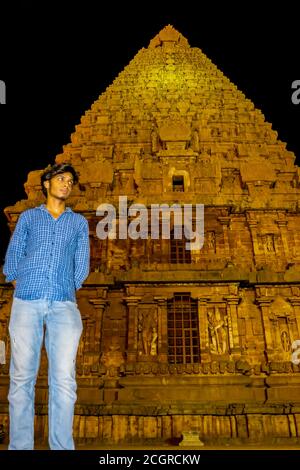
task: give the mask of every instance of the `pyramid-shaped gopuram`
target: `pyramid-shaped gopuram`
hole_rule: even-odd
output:
[[[90,220],[91,273],[77,297],[84,325],[77,363],[78,397],[75,413],[74,432],[77,442],[146,442],[188,441],[188,433],[192,431],[205,443],[213,442],[300,441],[300,367],[292,346],[300,337],[300,172],[293,153],[288,151],[262,113],[198,48],[190,46],[187,40],[171,26],[166,26],[140,51],[84,115],[56,162],[71,162],[80,174],[80,185],[76,186],[69,205]],[[170,216],[170,238],[152,237],[150,232],[141,238],[123,237],[100,239],[96,232],[101,217],[97,208],[102,202],[112,205],[120,216],[119,197],[129,205],[141,204],[149,220],[153,205],[204,206],[204,246],[187,250],[184,238],[176,238],[177,222]],[[12,230],[21,211],[44,202],[40,186],[41,169],[30,173],[25,186],[28,198],[5,210]],[[37,428],[40,438],[46,439],[47,408],[43,389],[47,377],[46,358],[43,352],[37,392],[38,409]],[[3,282],[1,286],[1,327],[4,334],[9,316],[12,288]],[[8,385],[8,365],[0,366],[2,392],[0,419],[7,427],[6,389]],[[129,211],[125,227],[135,219]],[[117,217],[116,230],[120,227],[121,219]]]

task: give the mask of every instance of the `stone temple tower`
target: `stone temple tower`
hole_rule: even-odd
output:
[[[140,51],[84,115],[56,162],[71,162],[79,173],[81,182],[74,190],[69,204],[85,216],[90,223],[91,273],[77,297],[85,327],[77,357],[78,398],[75,414],[74,431],[77,442],[106,441],[110,443],[151,440],[158,443],[179,439],[185,432],[195,431],[203,441],[237,442],[274,439],[300,440],[300,366],[292,358],[293,344],[300,336],[300,169],[294,164],[295,158],[252,102],[197,48],[191,47],[186,39],[171,26],[167,26]],[[120,196],[127,197],[127,206],[142,203],[149,218],[152,204],[204,205],[204,246],[188,250],[184,239],[174,236],[179,223],[170,217],[170,238],[152,238],[150,233],[142,238],[98,238],[96,229],[101,218],[97,212],[99,204],[108,203],[115,207],[118,217]],[[29,173],[25,186],[28,197],[5,210],[12,231],[20,212],[44,201],[40,186],[41,169]],[[43,352],[37,387],[37,433],[42,440],[47,438],[47,399],[45,392],[47,361]],[[12,289],[2,278],[0,288],[0,338],[6,341]],[[0,365],[0,421],[7,430],[7,410],[8,364]],[[132,213],[127,213],[127,225],[134,220]],[[117,216],[117,233],[121,222]]]

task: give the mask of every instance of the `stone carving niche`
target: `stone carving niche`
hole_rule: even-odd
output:
[[[158,350],[157,352],[158,334],[158,325],[157,312],[155,306],[149,307],[140,308],[138,315],[138,355],[140,360],[152,360],[157,358]]]
[[[183,119],[177,118],[179,119],[170,119],[161,123],[159,126],[159,136],[162,143],[163,149],[171,154],[176,154],[180,155],[187,152],[187,150],[192,138],[192,133],[191,128]]]
[[[291,354],[291,345],[294,339],[296,339],[297,333],[297,327],[294,316],[293,308],[282,296],[277,296],[271,304],[270,307],[270,317],[271,334],[274,350],[279,353],[278,359],[289,361]]]

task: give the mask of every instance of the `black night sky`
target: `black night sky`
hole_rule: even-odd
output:
[[[171,24],[188,39],[191,46],[200,48],[218,67],[263,113],[279,134],[279,139],[287,143],[287,148],[295,153],[300,165],[300,106],[292,103],[292,82],[300,79],[300,48],[299,43],[300,15],[293,2],[282,2],[281,6],[262,1],[256,4],[252,2],[216,2],[186,1],[175,7],[174,1],[125,2],[83,1],[37,2],[29,1],[11,2],[9,7],[0,6],[0,79],[6,83],[6,105],[0,105],[0,142],[1,164],[0,217],[0,265],[5,253],[9,235],[2,209],[25,197],[23,186],[29,171],[43,168],[54,161],[55,157],[70,140],[70,135],[84,113],[142,47],[147,47],[151,39],[167,24]]]

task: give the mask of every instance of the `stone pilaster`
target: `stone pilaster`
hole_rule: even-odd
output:
[[[103,319],[103,315],[105,308],[107,304],[107,300],[103,299],[100,299],[96,298],[98,299],[89,299],[89,302],[92,304],[96,311],[96,316],[95,321],[96,319],[95,328],[95,350],[101,354],[101,336]]]
[[[229,257],[230,253],[229,239],[228,234],[228,230],[230,222],[230,217],[226,217],[223,216],[219,217],[218,218],[218,219],[222,226],[223,231],[224,245],[224,254],[226,258]],[[217,243],[216,246],[217,248]]]
[[[158,312],[158,356],[159,362],[168,362],[168,336],[167,313],[167,297],[159,297],[154,297],[154,299],[157,302],[159,311]]]
[[[272,355],[274,352],[273,340],[272,335],[272,330],[270,318],[269,313],[270,305],[273,299],[266,297],[261,297],[257,299],[257,302],[261,310],[262,314],[262,319],[264,328],[264,332],[266,345],[266,353]]]
[[[207,304],[209,300],[208,298],[198,297],[198,322],[199,326],[200,344],[200,354],[201,362],[207,362],[210,360],[209,347],[208,329],[207,308]]]
[[[257,263],[258,259],[258,256],[259,258],[260,252],[259,245],[257,235],[257,222],[258,221],[250,219],[252,220],[248,220],[248,224],[250,229],[251,239],[252,237],[253,248],[254,258]]]
[[[232,295],[224,297],[227,302],[227,314],[228,320],[229,338],[230,352],[235,353],[240,353],[241,351],[239,339],[238,323],[237,316],[237,306],[239,303],[239,297],[237,296]]]
[[[130,363],[136,362],[137,357],[138,341],[138,315],[137,308],[140,301],[142,297],[132,296],[124,298],[128,308],[128,341],[127,358],[127,362]]]
[[[288,235],[287,226],[288,222],[285,217],[285,213],[279,213],[278,215],[279,217],[277,221],[276,219],[276,222],[279,228],[281,235],[282,244],[285,257],[288,262],[290,262],[290,252],[288,242]]]

